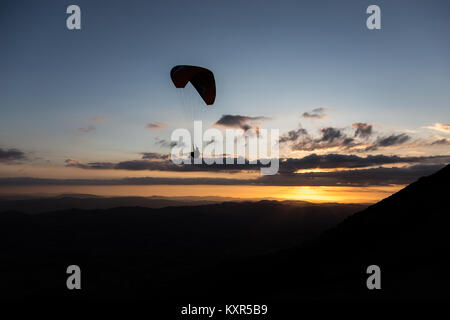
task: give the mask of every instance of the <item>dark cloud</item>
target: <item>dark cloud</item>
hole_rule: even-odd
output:
[[[0,178],[0,186],[12,186],[37,185],[41,186],[48,185],[78,185],[82,186],[91,185],[101,186],[116,185],[199,185],[197,184],[206,185],[238,185],[247,180],[220,178],[168,178],[150,177],[134,178],[112,179],[45,179],[37,178],[22,177],[18,178]]]
[[[175,141],[170,141],[163,139],[159,139],[161,138],[157,137],[156,136],[155,141],[156,144],[161,146],[164,147],[172,148],[178,145],[179,144]]]
[[[292,130],[281,136],[279,140],[280,143],[293,142],[297,141],[300,138],[306,136],[308,136],[308,133],[306,129],[300,128],[296,130]]]
[[[257,121],[266,120],[270,119],[262,116],[257,117],[253,117],[238,115],[224,115],[214,124],[216,125],[225,127],[236,128],[240,128],[246,131],[253,128],[258,128],[251,122]]]
[[[150,130],[157,130],[165,128],[167,125],[165,123],[157,122],[151,122],[146,125],[146,128]]]
[[[349,146],[354,144],[355,139],[353,138],[348,137],[348,138],[343,139],[342,145],[343,144],[345,146]]]
[[[372,125],[365,123],[353,123],[352,126],[355,130],[355,137],[367,138],[372,135]]]
[[[98,170],[107,169],[113,169],[115,168],[115,164],[110,162],[97,162],[83,163],[77,160],[71,159],[66,159],[65,162],[65,166],[67,167],[71,167],[83,169],[100,169]]]
[[[383,167],[354,170],[349,170],[329,172],[312,172],[297,174],[293,173],[283,174],[281,173],[274,176],[263,176],[257,181],[264,185],[304,186],[384,186],[409,184],[421,177],[429,175],[444,167],[444,164],[438,164],[436,165],[417,165],[401,167],[393,167],[389,168]]]
[[[132,160],[119,162],[115,163],[111,162],[94,162],[84,163],[78,160],[70,159],[65,160],[65,165],[68,167],[74,167],[83,169],[100,170],[110,169],[123,170],[129,170],[133,171],[138,170],[151,170],[176,171],[177,166],[172,163],[169,159],[169,154],[153,153],[148,153],[141,153],[142,157],[142,160]]]
[[[25,153],[19,150],[14,148],[10,149],[1,149],[0,147],[0,162],[11,162],[20,160],[24,160],[27,158],[26,157]]]
[[[281,136],[279,143],[288,143],[293,151],[310,151],[321,150],[331,148],[337,148],[344,151],[365,152],[374,151],[380,148],[399,145],[403,144],[410,140],[410,136],[404,133],[395,134],[385,137],[378,137],[368,140],[373,134],[373,129],[372,125],[365,123],[355,123],[351,126],[356,130],[350,137],[346,132],[346,128],[325,127],[320,130],[321,135],[318,137],[314,137],[301,127],[296,130],[292,130]],[[445,140],[436,143],[440,143],[445,144]]]
[[[382,167],[356,170],[350,170],[330,172],[288,173],[282,173],[272,176],[262,176],[256,179],[220,178],[157,178],[151,177],[102,180],[86,179],[70,179],[66,180],[52,179],[18,178],[0,178],[0,186],[27,185],[248,185],[271,186],[375,186],[401,185],[408,184],[423,176],[429,175],[444,167],[444,164],[436,164],[434,165],[416,165],[405,167],[384,168]]]
[[[152,152],[147,152],[149,153],[142,153],[142,159],[151,160],[165,160],[169,159],[169,155],[167,154],[156,153]]]
[[[366,148],[366,151],[372,151],[376,150],[381,147],[385,147],[401,145],[410,140],[410,136],[404,133],[400,133],[402,134],[393,134],[387,137],[378,137],[374,143],[370,146]]]
[[[205,147],[211,144],[216,143],[216,141],[214,138],[210,140],[206,142],[205,143]]]
[[[115,169],[124,170],[138,171],[141,170],[150,170],[157,171],[162,170],[166,171],[167,170],[171,171],[171,167],[170,163],[163,163],[155,161],[139,160],[131,160],[129,161],[125,161],[117,163],[114,167]]]
[[[429,145],[450,145],[450,139],[446,138],[441,138],[443,139],[436,140],[429,143]]]
[[[339,147],[343,149],[349,149],[358,145],[354,138],[347,136],[342,129],[331,127],[325,127],[320,130],[321,136],[317,138],[314,138],[303,129],[301,128],[296,131],[291,131],[281,137],[280,143],[291,143],[291,149],[295,151],[312,151],[330,148]]]
[[[337,139],[342,138],[344,135],[341,130],[336,128],[331,127],[321,128],[322,137],[318,140],[319,142],[322,141],[329,142],[331,143]]]
[[[410,140],[410,137],[406,134],[402,133],[400,134],[394,134],[389,136],[385,138],[379,138],[377,141],[377,145],[380,146],[390,146],[402,144]]]
[[[279,170],[279,174],[295,174],[298,170],[317,169],[361,169],[370,167],[400,164],[419,165],[440,165],[450,162],[450,156],[408,157],[391,156],[381,155],[370,155],[366,157],[362,157],[355,155],[333,154],[322,155],[313,154],[300,158],[294,158],[280,159]],[[136,171],[146,170],[151,171],[197,172],[225,172],[234,173],[244,171],[257,171],[264,167],[260,164],[251,164],[247,159],[241,159],[243,163],[239,164],[236,158],[229,158],[233,164],[225,164],[227,160],[226,156],[222,160],[222,164],[215,163],[210,165],[205,163],[199,164],[174,164],[171,160],[165,159],[166,155],[153,154],[150,158],[144,154],[143,159],[124,161],[115,163],[107,162],[100,162],[84,163],[70,159],[66,160],[66,166],[95,170],[110,169]]]
[[[262,165],[254,164],[250,164],[248,160],[243,160],[243,164],[238,164],[236,158],[233,158],[233,164],[222,165],[224,164],[212,164],[210,165],[205,163],[199,164],[175,164],[170,160],[155,161],[154,159],[150,160],[145,159],[124,161],[115,163],[107,162],[101,162],[85,163],[71,159],[67,159],[65,162],[67,167],[75,167],[83,169],[99,170],[106,169],[126,170],[133,171],[140,171],[144,170],[153,171],[165,171],[188,172],[200,172],[209,171],[213,172],[217,171],[226,172],[254,171],[260,169]],[[221,162],[226,163],[227,158],[223,158]]]
[[[302,115],[302,117],[307,118],[318,119],[322,119],[326,117],[326,113],[325,115],[326,109],[324,108],[316,108],[309,112],[304,112]]]
[[[366,157],[361,157],[357,155],[333,154],[320,155],[312,154],[299,159],[293,158],[283,159],[280,164],[280,171],[289,172],[293,172],[304,169],[326,169],[347,168],[351,169],[385,165],[397,164],[401,163],[408,164],[422,163],[431,164],[440,164],[450,162],[450,156],[409,157],[392,156],[380,155],[369,155]]]

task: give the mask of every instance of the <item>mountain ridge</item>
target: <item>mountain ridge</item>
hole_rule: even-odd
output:
[[[450,285],[445,273],[450,267],[450,260],[447,254],[450,250],[450,212],[447,198],[450,180],[450,164],[432,175],[421,178],[393,195],[350,216],[315,239],[306,242],[295,248],[291,248],[275,253],[244,261],[239,265],[230,264],[223,266],[232,276],[215,283],[212,287],[220,287],[227,292],[237,283],[245,280],[249,285],[241,291],[243,295],[278,298],[282,296],[308,300],[323,299],[403,299],[407,298],[422,299],[449,299],[450,295],[447,289]],[[369,291],[365,283],[367,277],[366,268],[374,264],[380,266],[382,273],[382,290]],[[266,277],[263,287],[258,279],[264,278],[265,274],[271,274],[270,278]],[[241,276],[233,279],[237,273]]]

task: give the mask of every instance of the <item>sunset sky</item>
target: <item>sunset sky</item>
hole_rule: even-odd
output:
[[[421,176],[432,173],[450,162],[450,2],[445,0],[421,1],[216,1],[45,1],[2,1],[0,7],[0,194],[89,193],[103,195],[213,196],[294,199],[327,202],[373,202],[385,197]],[[204,128],[274,128],[280,130],[280,172],[274,176],[261,176],[258,169],[241,166],[178,168],[168,159],[171,132],[176,128],[192,126],[191,106],[195,111],[195,119],[204,121]],[[192,86],[181,90],[174,87],[169,75],[170,69],[179,64],[197,65],[213,70],[216,79],[217,95],[214,106],[205,107]],[[75,3],[81,7],[82,30],[66,29],[66,7]],[[376,3],[381,7],[382,30],[366,29],[366,7]]]

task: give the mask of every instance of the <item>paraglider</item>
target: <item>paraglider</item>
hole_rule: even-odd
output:
[[[216,95],[216,90],[214,74],[208,69],[196,66],[183,65],[179,65],[172,68],[170,74],[172,81],[176,88],[184,88],[189,81],[194,87],[207,105],[211,105],[214,103]]]
[[[202,67],[186,65],[178,65],[171,68],[170,75],[171,79],[176,88],[185,88],[188,83],[190,82],[203,100],[208,106],[214,104],[216,96],[216,89],[215,80],[213,72],[208,69]],[[192,144],[192,150],[190,154],[191,159],[199,158],[200,154],[199,148]],[[194,121],[194,107],[192,107],[192,121]]]

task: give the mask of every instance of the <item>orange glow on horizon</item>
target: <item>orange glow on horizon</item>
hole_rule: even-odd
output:
[[[411,166],[411,164],[405,163],[392,163],[394,164],[378,165],[370,166],[354,168],[343,167],[329,168],[321,168],[301,169],[297,170],[293,173],[299,174],[306,173],[321,173],[345,171],[354,171],[371,169],[378,168],[399,168]]]
[[[116,186],[18,186],[0,187],[0,196],[9,195],[56,195],[74,193],[90,194],[101,196],[140,196],[187,197],[191,196],[202,197],[230,197],[244,199],[265,199],[288,200],[300,200],[321,203],[328,202],[351,203],[373,203],[385,198],[404,187],[400,185],[377,187],[304,186],[247,186],[213,185],[118,185]]]

